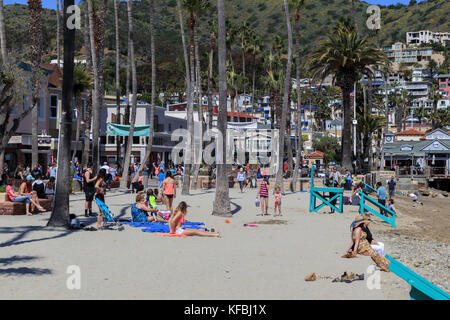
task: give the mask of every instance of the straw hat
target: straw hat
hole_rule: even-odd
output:
[[[352,224],[351,223],[352,228],[355,228],[367,221],[372,221],[369,215],[365,214],[360,215],[356,216]]]

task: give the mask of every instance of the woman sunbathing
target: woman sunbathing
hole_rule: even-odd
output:
[[[214,237],[219,237],[222,235],[218,232],[208,232],[203,230],[195,229],[184,229],[182,227],[185,222],[185,217],[187,213],[187,206],[186,202],[182,201],[175,210],[173,215],[170,217],[169,222],[170,234],[183,234],[187,236],[191,236]]]
[[[166,222],[165,220],[157,216],[158,209],[149,208],[145,203],[145,195],[141,193],[139,193],[136,197],[136,203],[132,205],[131,214],[132,212],[132,221],[135,222]],[[148,216],[148,213],[150,213],[150,216]]]

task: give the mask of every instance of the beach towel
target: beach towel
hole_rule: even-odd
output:
[[[125,222],[123,223],[132,227],[141,228],[143,232],[160,233],[167,233],[167,235],[170,231],[168,224],[167,224],[163,222]],[[199,229],[204,230],[204,223],[198,222],[190,222],[186,221],[186,223],[181,226],[185,229]]]

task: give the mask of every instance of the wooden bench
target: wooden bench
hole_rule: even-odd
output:
[[[0,193],[0,215],[25,215],[26,213],[26,206],[24,202],[14,202],[10,200],[6,193]],[[42,207],[47,211],[52,211],[52,199],[39,199],[39,201]]]

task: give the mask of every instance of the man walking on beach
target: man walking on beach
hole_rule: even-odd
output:
[[[381,184],[383,183],[379,182],[377,184],[377,192],[378,202],[384,206],[386,206],[386,188]],[[383,215],[387,215],[386,214],[385,210],[381,209],[380,213],[382,213]]]
[[[391,175],[391,179],[387,182],[388,188],[389,199],[392,199],[395,193],[395,190],[396,182],[393,175],[392,177]]]

